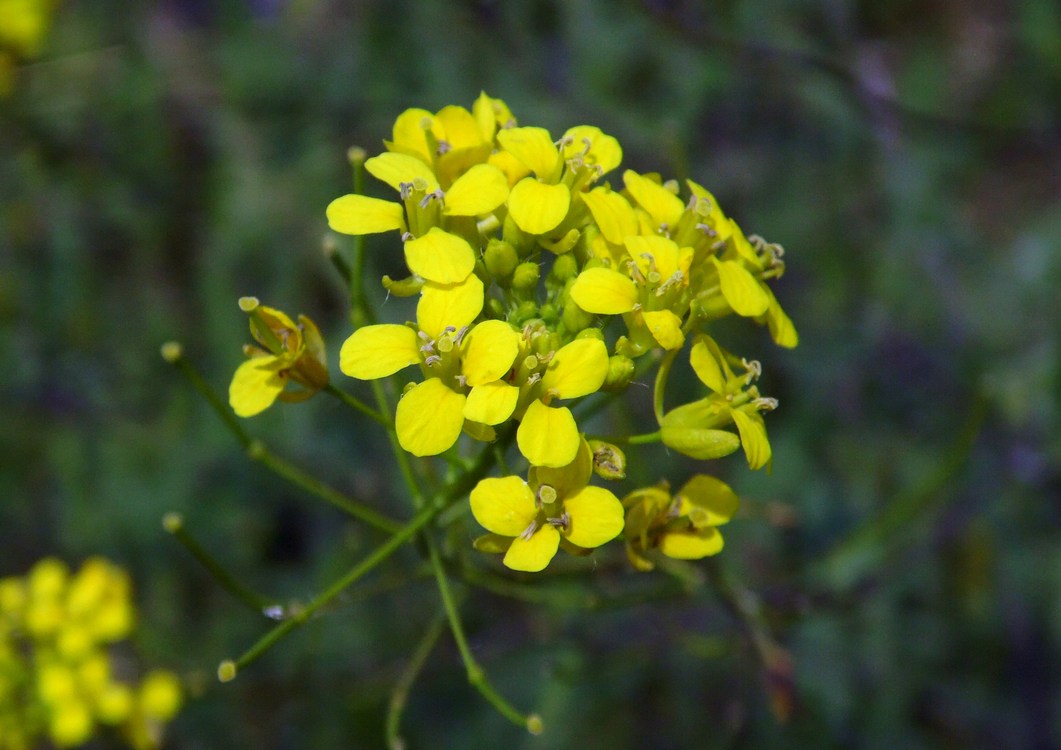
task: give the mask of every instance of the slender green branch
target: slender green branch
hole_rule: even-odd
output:
[[[434,571],[442,603],[449,621],[450,627],[464,664],[469,682],[500,713],[516,725],[526,728],[534,734],[541,733],[540,717],[524,715],[512,706],[494,687],[487,677],[485,671],[477,662],[468,644],[456,604],[438,552],[437,545],[429,535],[424,536]]]
[[[183,515],[171,511],[163,517],[163,528],[177,539],[180,544],[207,570],[219,585],[252,610],[261,615],[276,605],[276,601],[254,591],[240,582],[230,573],[185,529]]]
[[[395,533],[403,527],[399,522],[341,493],[274,454],[261,441],[253,441],[248,450],[249,456],[289,482],[322,499],[352,516],[376,528],[389,533]]]
[[[639,445],[657,443],[661,441],[661,431],[658,430],[654,432],[628,436],[587,436],[591,439],[597,439],[611,443],[620,444]]]
[[[181,372],[184,376],[207,401],[244,448],[249,448],[253,440],[244,429],[229,406],[223,402],[216,392],[205,380],[188,360],[183,355],[183,350],[180,344],[176,342],[168,342],[162,346],[162,355],[165,360]]]
[[[368,417],[382,426],[388,429],[392,427],[392,420],[385,414],[373,409],[345,391],[337,387],[330,382],[324,389],[325,392],[338,399],[351,408]]]
[[[429,624],[395,686],[390,698],[386,722],[386,735],[388,747],[392,750],[401,750],[405,745],[399,734],[401,719],[411,688],[442,633],[447,620],[445,609],[441,607]]]
[[[428,506],[346,574],[335,582],[303,608],[271,630],[234,662],[225,661],[218,670],[223,682],[233,678],[236,672],[252,663],[286,635],[309,620],[315,613],[334,599],[347,588],[379,565],[434,518],[441,509]]]
[[[667,352],[660,362],[655,381],[653,393],[653,406],[655,415],[658,423],[662,423],[664,414],[664,400],[666,385],[672,365],[679,350],[675,349]]]

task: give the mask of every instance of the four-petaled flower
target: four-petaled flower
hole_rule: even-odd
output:
[[[583,554],[615,538],[623,528],[623,507],[610,490],[588,485],[592,472],[592,452],[587,442],[581,438],[575,460],[561,468],[531,467],[528,482],[516,476],[482,479],[471,492],[470,503],[473,516],[491,534],[477,540],[476,546],[484,551],[504,552],[503,563],[511,569],[530,572],[542,571],[553,558],[562,543],[575,554]]]

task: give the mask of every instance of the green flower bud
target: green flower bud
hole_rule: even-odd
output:
[[[525,292],[534,290],[537,286],[539,280],[540,272],[539,266],[535,263],[531,262],[525,262],[518,265],[515,269],[513,274],[512,285],[514,289]]]
[[[625,478],[626,458],[622,450],[613,444],[597,440],[589,440],[589,444],[593,455],[593,471],[604,480],[619,480]]]
[[[504,287],[520,262],[515,247],[505,241],[492,238],[485,249],[483,258],[487,271]]]
[[[626,356],[621,354],[617,354],[610,357],[608,372],[602,390],[621,390],[626,388],[632,380],[635,368],[633,360]]]
[[[559,255],[555,260],[550,273],[550,278],[562,283],[568,280],[576,277],[579,271],[577,259],[571,254]]]
[[[408,277],[404,279],[395,280],[385,274],[381,281],[383,287],[392,295],[398,297],[409,297],[420,293],[423,284],[423,280],[413,276]]]
[[[565,328],[569,331],[599,330],[592,326],[594,315],[583,311],[569,296],[564,304],[561,320]]]

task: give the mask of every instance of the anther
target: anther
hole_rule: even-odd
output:
[[[536,520],[531,522],[528,526],[519,536],[519,538],[525,541],[529,541],[537,530],[538,525]]]
[[[706,224],[702,223],[696,223],[695,228],[703,233],[708,237],[713,238],[718,237],[718,232]]]
[[[425,365],[431,367],[441,362],[441,356],[434,354],[432,354],[425,359]]]

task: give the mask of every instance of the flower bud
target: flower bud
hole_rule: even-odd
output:
[[[635,368],[633,360],[626,356],[621,354],[617,354],[610,357],[608,372],[602,390],[621,390],[627,387],[632,380]]]
[[[570,254],[565,254],[557,257],[554,262],[550,275],[551,279],[562,283],[577,276],[579,270],[576,258]]]
[[[508,242],[492,238],[485,249],[483,258],[487,271],[504,287],[515,270],[519,262],[518,256],[514,247]]]
[[[572,298],[568,297],[564,304],[561,320],[568,331],[580,331],[589,328],[593,322],[593,315],[584,311],[576,304]],[[591,330],[597,330],[595,327]]]
[[[588,440],[593,458],[593,471],[604,480],[617,480],[625,478],[626,458],[622,450],[617,445],[598,440]]]
[[[392,295],[398,297],[409,297],[420,293],[424,282],[415,276],[411,276],[404,279],[395,280],[385,274],[381,281],[383,287]]]
[[[512,285],[514,289],[525,292],[532,291],[536,288],[539,280],[540,270],[537,264],[532,262],[525,262],[520,264],[515,268],[513,276]]]

